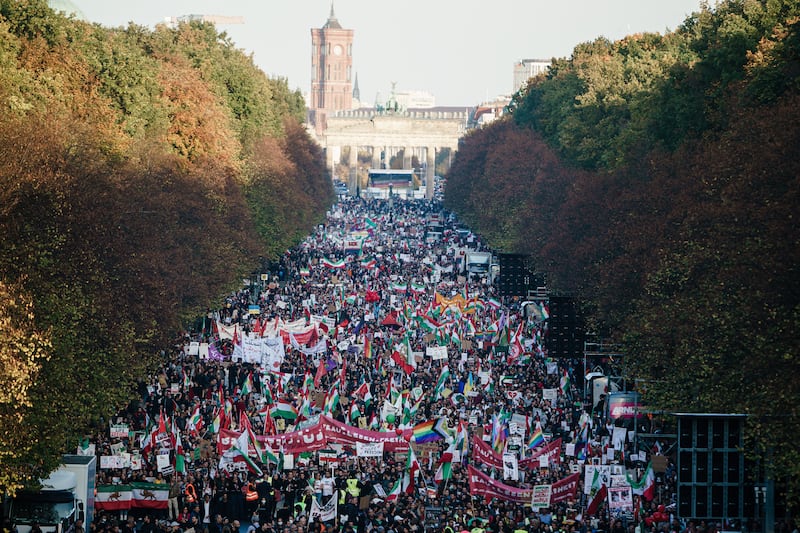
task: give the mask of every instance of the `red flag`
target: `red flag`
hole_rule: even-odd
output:
[[[340,379],[340,383],[344,388],[346,381],[346,368],[347,364],[346,357],[346,352],[342,355],[342,359],[340,375],[339,381]]]
[[[268,411],[265,415],[263,431],[263,435],[276,435],[276,428],[273,420]]]
[[[314,378],[314,382],[315,388],[319,388],[322,377],[327,373],[325,362],[326,361],[320,360],[317,369],[317,371]]]
[[[232,342],[234,346],[239,346],[240,342],[238,334],[238,325],[235,325],[233,337]]]
[[[413,371],[414,367],[409,364],[404,355],[397,351],[394,351],[391,356],[392,360],[403,370],[406,375],[410,375]]]

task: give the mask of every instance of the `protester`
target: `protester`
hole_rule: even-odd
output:
[[[487,249],[476,234],[466,231],[435,201],[342,199],[308,238],[282,256],[268,273],[226,297],[219,309],[207,311],[165,357],[164,366],[140,389],[141,401],[131,403],[112,423],[128,427],[135,438],[99,436],[93,439],[97,455],[118,457],[122,464],[102,463],[97,485],[130,486],[129,510],[140,531],[244,532],[347,531],[384,533],[420,531],[435,522],[441,531],[495,532],[624,531],[629,524],[656,531],[656,521],[644,522],[672,497],[666,484],[656,500],[639,482],[649,449],[631,459],[635,444],[625,438],[614,446],[615,427],[574,385],[583,378],[583,361],[549,359],[545,349],[548,311],[545,297],[523,307],[521,299],[499,297],[490,272],[472,274],[464,269],[467,252]],[[584,473],[595,470],[618,480],[638,466],[631,478],[635,500],[611,514],[604,503],[590,516],[584,513],[597,489]],[[357,445],[325,442],[310,452],[289,453],[298,447],[291,434],[317,439],[311,428],[364,437],[378,431],[385,450],[377,456],[358,456]],[[548,486],[553,492],[542,507],[530,507],[534,486]],[[113,516],[122,503],[105,503],[99,491],[98,507]],[[431,221],[446,225],[442,236],[425,231]],[[113,521],[91,525],[95,531],[110,531]],[[512,491],[514,498],[490,497],[498,490]]]

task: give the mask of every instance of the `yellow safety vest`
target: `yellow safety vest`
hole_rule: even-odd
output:
[[[358,480],[354,478],[351,478],[346,480],[347,487],[347,491],[351,496],[355,497],[359,497],[360,493],[360,489],[358,486]]]

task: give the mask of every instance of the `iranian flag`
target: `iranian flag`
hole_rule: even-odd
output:
[[[351,422],[357,422],[358,419],[361,415],[361,413],[358,406],[356,402],[352,402],[350,407],[349,414],[349,418]]]
[[[407,284],[401,283],[392,282],[390,285],[391,290],[395,292],[406,292],[407,288]]]
[[[369,392],[369,387],[368,383],[364,382],[359,386],[359,387],[355,389],[354,394],[362,398],[364,397],[367,392]]]
[[[154,509],[162,509],[166,510],[168,507],[168,496],[169,486],[165,484],[141,483],[135,482],[130,484],[131,490],[131,508]]]
[[[277,402],[270,410],[270,415],[274,418],[281,418],[293,420],[297,418],[298,414],[297,409],[292,405],[286,402]]]
[[[566,369],[564,369],[562,375],[560,379],[560,383],[559,388],[562,394],[562,395],[566,395],[569,390],[570,386],[570,378],[568,373]]]
[[[417,317],[416,319],[420,327],[424,330],[428,332],[433,332],[437,330],[441,325],[426,315],[422,315]]]
[[[590,516],[597,515],[601,505],[605,502],[607,495],[607,488],[605,484],[601,483],[599,470],[595,469],[589,495],[590,501],[587,507],[586,514]]]
[[[321,260],[322,266],[326,268],[333,269],[343,269],[345,266],[345,262],[343,259],[336,261],[332,261],[326,257]]]
[[[299,275],[302,276],[307,277],[305,276],[310,276],[310,269],[307,267],[301,267],[299,270]]]
[[[200,413],[200,407],[198,404],[187,422],[187,428],[189,432],[195,436],[199,434],[202,429],[203,425],[203,421],[202,417]]]
[[[98,485],[95,500],[95,506],[97,511],[112,511],[127,510],[131,508],[132,498],[132,489],[130,485]]]
[[[642,496],[646,501],[653,501],[655,494],[655,477],[652,468],[652,464],[649,462],[641,481],[633,482],[628,476],[628,481],[631,486],[633,494]]]
[[[438,400],[441,394],[444,389],[446,384],[450,378],[449,366],[446,363],[442,368],[435,388],[434,395],[434,399]]]
[[[244,463],[248,471],[259,476],[263,475],[262,471],[254,461],[248,456],[248,449],[249,445],[247,432],[245,430],[236,440],[231,448],[229,448],[220,458],[219,469],[228,471],[228,465],[235,463]]]
[[[253,382],[252,371],[247,376],[243,384],[242,383],[241,394],[243,396],[252,393],[254,385]]]
[[[214,414],[214,417],[210,428],[211,432],[215,434],[219,433],[221,427],[222,419],[222,409],[217,409]]]
[[[397,481],[393,486],[389,493],[387,494],[386,501],[389,502],[397,500],[402,491],[402,485],[403,477],[400,477]]]
[[[452,464],[453,456],[452,449],[448,448],[442,455],[439,463],[439,467],[435,473],[434,480],[437,484],[450,479],[452,475]]]
[[[415,483],[414,484],[416,474],[420,469],[420,465],[414,452],[412,447],[409,447],[405,473],[402,479],[402,483],[403,489],[406,494],[413,494]]]
[[[424,284],[412,283],[410,284],[410,288],[413,294],[423,294],[426,292],[426,288]]]

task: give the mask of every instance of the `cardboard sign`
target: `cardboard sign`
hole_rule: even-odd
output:
[[[126,424],[111,424],[110,427],[110,438],[128,438],[129,434],[129,426]]]
[[[426,348],[426,355],[430,357],[434,360],[441,360],[448,358],[447,346],[430,346]]]
[[[356,442],[356,452],[358,457],[382,457],[384,450],[384,442]]]
[[[533,487],[531,506],[534,509],[540,509],[549,507],[550,504],[552,485],[537,485]]]

